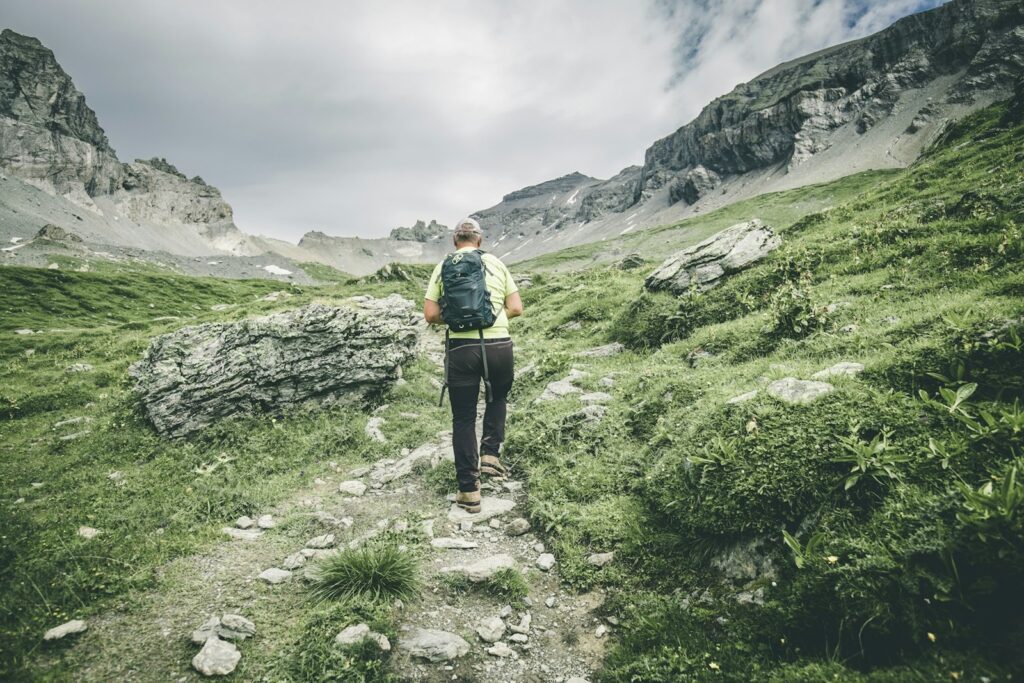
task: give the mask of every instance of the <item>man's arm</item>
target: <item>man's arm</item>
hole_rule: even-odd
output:
[[[519,292],[517,291],[506,296],[504,306],[506,314],[509,319],[523,315],[523,304]]]
[[[428,298],[424,300],[424,318],[428,323],[435,324],[442,324],[443,320],[441,316],[441,310],[440,306],[437,302]]]

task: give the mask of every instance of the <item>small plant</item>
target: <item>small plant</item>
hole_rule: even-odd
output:
[[[887,435],[883,432],[876,433],[869,442],[859,438],[860,425],[853,425],[848,436],[839,437],[839,441],[847,454],[834,457],[833,462],[853,463],[851,469],[844,481],[844,490],[848,490],[855,486],[861,478],[868,476],[880,482],[885,479],[894,480],[901,479],[895,465],[909,461],[909,456],[896,454],[889,450]]]
[[[506,568],[497,572],[484,584],[487,591],[491,594],[509,601],[520,601],[528,594],[529,586],[523,574],[515,568]]]
[[[444,460],[436,466],[427,470],[424,479],[426,486],[440,495],[445,495],[456,490],[456,472],[454,462],[448,460]]]
[[[373,545],[345,551],[322,560],[309,575],[313,580],[313,595],[320,600],[359,600],[380,601],[397,599],[409,600],[416,596],[420,584],[416,559],[412,554],[401,550],[392,545]]]
[[[819,531],[810,536],[805,546],[798,539],[787,531],[783,530],[783,541],[789,548],[793,554],[795,564],[798,569],[802,569],[812,557],[816,555],[824,539],[824,534]]]
[[[785,282],[772,293],[769,300],[769,322],[764,331],[767,334],[779,337],[802,338],[823,327],[826,321],[825,310],[813,305],[805,287],[808,283],[804,279],[801,283],[790,281]]]
[[[1024,461],[1019,459],[1006,467],[1003,473],[975,489],[965,484],[961,485],[964,497],[963,508],[957,515],[960,521],[970,526],[978,528],[978,536],[980,540],[985,541],[994,536],[1003,536],[1001,530],[1005,527],[1011,525],[1024,509],[1024,483],[1020,479],[1020,470],[1024,468]]]

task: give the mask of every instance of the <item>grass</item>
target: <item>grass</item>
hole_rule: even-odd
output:
[[[395,600],[410,601],[418,595],[420,585],[418,559],[414,554],[391,544],[377,544],[346,550],[321,560],[309,576],[313,579],[312,594],[319,601],[357,600],[375,602],[386,602]]]
[[[442,576],[442,583],[451,592],[455,594],[482,593],[489,595],[503,602],[520,604],[529,591],[529,584],[522,572],[517,569],[509,567],[498,571],[484,581],[474,582],[463,574],[455,573],[447,574]]]

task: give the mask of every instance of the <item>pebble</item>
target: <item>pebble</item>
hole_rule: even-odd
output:
[[[87,540],[91,540],[97,536],[101,533],[98,529],[86,526],[80,526],[77,531],[78,535]]]
[[[556,563],[556,560],[553,554],[549,553],[543,553],[537,558],[536,563],[539,569],[543,571],[548,571],[554,567]]]
[[[85,621],[76,619],[67,622],[56,627],[51,628],[45,633],[43,637],[45,641],[49,641],[58,640],[70,635],[78,634],[84,632],[88,627]]]
[[[493,656],[504,658],[515,655],[514,651],[506,644],[502,642],[499,642],[487,649],[487,653]]]
[[[501,523],[499,519],[495,518],[492,518],[489,522],[489,526],[494,529],[498,529],[501,527]]]
[[[462,521],[459,526],[460,530],[464,532],[472,531],[475,522],[466,520],[468,521]]]
[[[556,598],[553,596],[549,596],[545,601],[545,605],[549,608],[553,608],[556,606],[557,602]]]
[[[342,493],[356,497],[360,497],[364,495],[367,489],[367,485],[361,481],[355,480],[349,480],[339,484],[338,490]]]
[[[371,630],[365,622],[344,628],[335,638],[335,642],[339,645],[344,646],[350,646],[360,643],[364,640],[369,639],[375,642],[381,651],[390,651],[391,647],[390,641],[382,634]]]
[[[421,657],[435,663],[450,660],[467,654],[470,650],[470,644],[456,634],[440,630],[414,628],[399,638],[398,647],[413,656]]]
[[[598,553],[592,554],[587,558],[587,562],[593,566],[598,567],[603,567],[613,561],[614,557],[614,552],[608,552],[606,553]]]
[[[335,543],[335,536],[332,534],[326,534],[309,539],[306,543],[306,548],[316,549],[329,548]]]
[[[513,568],[517,566],[514,558],[507,554],[497,554],[477,561],[472,564],[442,568],[440,572],[445,573],[463,574],[473,583],[479,583],[485,581],[498,572],[507,569]]]
[[[285,569],[289,571],[297,569],[303,566],[308,558],[300,552],[291,555],[284,559],[282,566]]]
[[[545,550],[545,545],[541,542],[537,542],[539,543],[534,544],[533,548],[535,552],[539,553],[543,553]]]
[[[600,638],[604,637],[607,633],[608,629],[604,624],[600,624],[595,630],[594,634],[596,638]]]
[[[250,517],[246,516],[241,516],[236,521],[235,526],[240,529],[247,529],[252,528],[255,522]]]
[[[456,549],[463,550],[474,549],[478,547],[478,543],[460,538],[440,537],[442,538],[435,538],[431,540],[431,545],[436,548],[445,549]]]
[[[522,517],[511,520],[505,527],[505,533],[509,536],[520,536],[528,532],[531,527],[529,521]]]
[[[529,634],[532,618],[530,613],[521,614],[520,623],[509,627],[512,632],[519,634]]]
[[[527,635],[519,633],[514,633],[509,638],[510,641],[520,643],[526,643],[529,641],[529,637]]]
[[[290,579],[293,574],[289,571],[273,567],[272,567],[259,574],[258,579],[272,585],[284,582]]]
[[[504,621],[498,617],[491,617],[481,622],[476,628],[477,635],[485,642],[494,643],[500,640],[504,634],[506,629]]]
[[[276,523],[271,515],[267,514],[268,515],[261,515],[256,522],[257,526],[261,529],[270,529],[275,527]]]
[[[498,615],[503,619],[510,617],[513,611],[511,605],[506,604],[506,605],[502,607]]]

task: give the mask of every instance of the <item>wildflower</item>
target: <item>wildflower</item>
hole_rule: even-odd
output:
[[[829,564],[836,564],[839,560],[838,556],[832,555],[830,555],[825,558]]]
[[[720,670],[720,666],[715,662],[709,662],[709,667],[711,670],[718,671]]]
[[[928,631],[927,636],[928,640],[933,643],[937,641],[937,636],[933,633]]]

